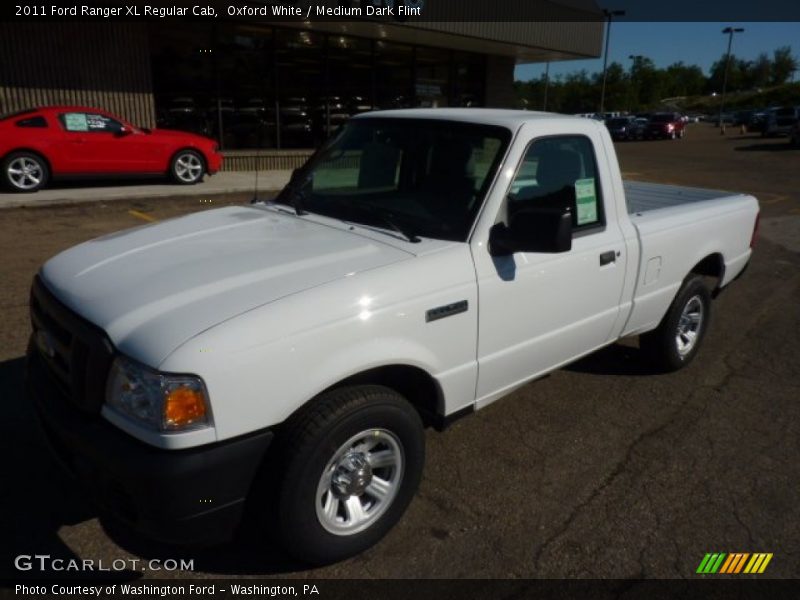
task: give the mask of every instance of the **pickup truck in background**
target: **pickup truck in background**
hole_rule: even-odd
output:
[[[655,113],[649,117],[648,123],[644,129],[643,136],[647,139],[681,139],[685,136],[686,126],[686,122],[679,113]]]
[[[758,221],[758,202],[748,195],[643,183],[623,183],[609,131],[599,121],[541,113],[480,109],[421,109],[366,113],[353,118],[299,170],[275,201],[205,211],[88,241],[49,259],[33,281],[26,386],[56,455],[108,512],[151,537],[169,541],[206,542],[225,539],[245,522],[276,534],[291,554],[312,564],[334,561],[362,552],[383,537],[405,512],[423,475],[426,425],[441,429],[456,419],[488,405],[530,381],[627,336],[639,336],[643,354],[667,372],[686,366],[697,354],[710,322],[712,298],[741,274],[750,259]]]

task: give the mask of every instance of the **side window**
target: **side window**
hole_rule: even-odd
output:
[[[17,127],[28,128],[47,128],[47,123],[46,119],[42,116],[35,116],[18,120],[15,124]]]
[[[96,113],[62,113],[59,118],[65,130],[69,132],[97,132],[114,133],[119,132],[122,128],[122,124],[118,121],[110,117]]]
[[[509,217],[513,217],[514,212],[529,207],[548,208],[571,211],[574,231],[579,231],[605,225],[594,151],[591,141],[584,136],[563,136],[536,140],[528,149],[511,187],[508,202]]]

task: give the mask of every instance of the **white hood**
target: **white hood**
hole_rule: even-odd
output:
[[[41,276],[46,286],[68,307],[106,331],[114,345],[124,353],[156,367],[177,347],[200,332],[251,309],[334,280],[412,257],[410,253],[350,232],[260,207],[237,206],[199,213],[102,237],[76,246],[54,257],[43,266]]]

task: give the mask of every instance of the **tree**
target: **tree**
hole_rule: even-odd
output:
[[[769,85],[772,71],[772,63],[769,57],[766,53],[761,53],[753,63],[751,67],[752,83],[751,87],[756,88],[763,87]]]
[[[798,63],[797,59],[793,56],[790,46],[784,46],[775,50],[773,54],[772,69],[772,83],[778,85],[786,83],[797,69]]]
[[[747,88],[747,75],[749,67],[749,62],[739,59],[732,53],[728,65],[727,92],[740,91]],[[727,54],[723,54],[720,59],[713,64],[706,88],[708,92],[721,92],[723,85],[727,60]]]
[[[671,65],[667,68],[664,77],[664,89],[665,95],[671,97],[696,95],[702,93],[705,87],[706,79],[701,68],[695,65],[687,66],[682,61]]]

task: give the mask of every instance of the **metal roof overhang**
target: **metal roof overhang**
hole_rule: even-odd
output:
[[[603,36],[603,21],[534,22],[436,22],[390,23],[360,20],[356,21],[316,21],[296,23],[279,23],[283,26],[290,26],[342,35],[350,35],[388,41],[512,57],[519,63],[553,61],[586,58],[595,58],[601,55]]]

